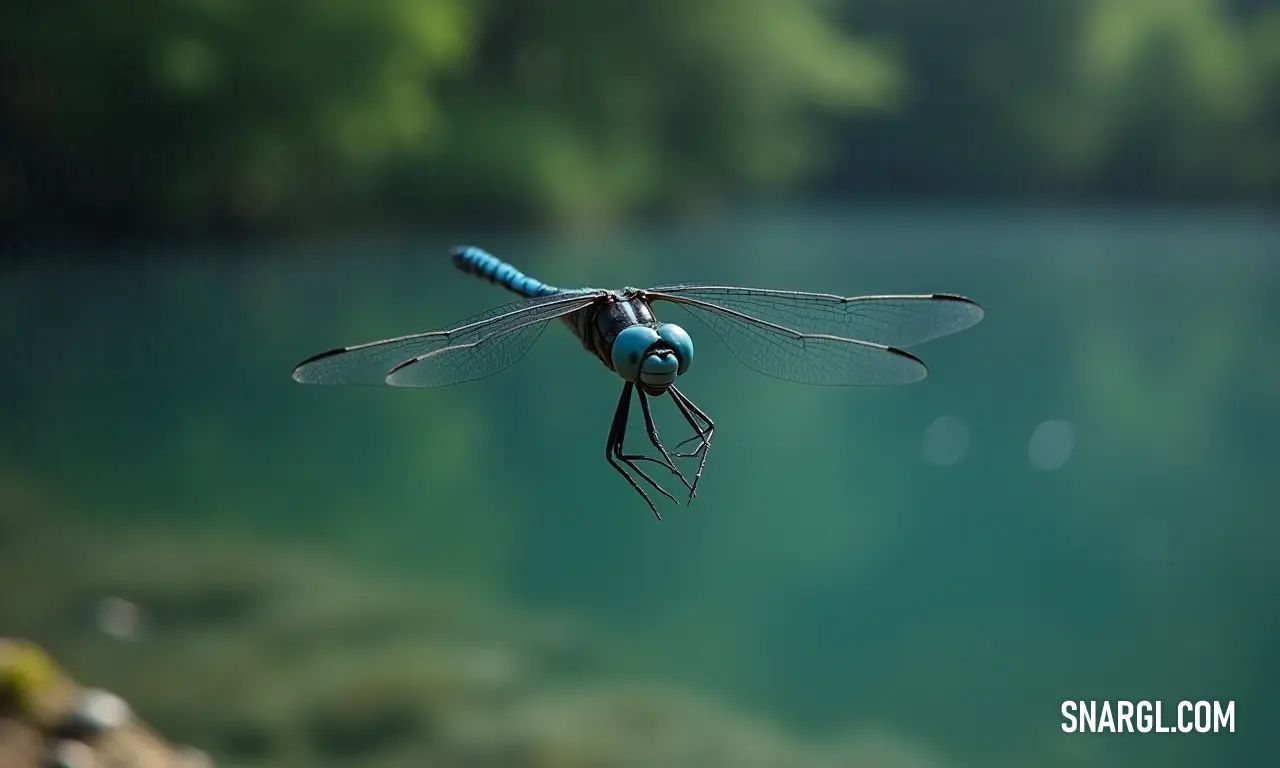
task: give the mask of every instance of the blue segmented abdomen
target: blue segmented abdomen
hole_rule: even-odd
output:
[[[549,285],[526,275],[513,266],[498,259],[480,248],[469,246],[462,246],[455,249],[452,255],[453,264],[462,271],[480,277],[523,296],[531,298],[549,295],[561,292],[559,288]]]

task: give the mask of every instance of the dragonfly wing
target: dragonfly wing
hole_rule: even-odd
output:
[[[881,344],[826,334],[803,333],[781,325],[765,321],[719,305],[679,295],[661,293],[658,288],[647,292],[651,298],[674,302],[706,324],[725,344],[734,356],[749,368],[778,379],[808,384],[837,386],[905,384],[920,380],[928,374],[923,362],[907,352]]]
[[[543,318],[499,334],[492,334],[474,341],[450,345],[400,363],[387,374],[386,383],[393,386],[430,388],[447,386],[483,378],[505,369],[517,362],[530,350],[548,326],[549,322]]]
[[[676,285],[651,289],[648,293],[664,295],[674,302],[684,299],[723,307],[738,313],[804,333],[822,334],[861,340],[894,347],[909,347],[958,332],[974,325],[983,318],[984,311],[978,304],[964,297],[946,294],[896,295],[842,297],[837,295],[708,285]]]
[[[474,380],[497,372],[516,362],[533,344],[549,321],[579,310],[605,295],[607,291],[583,289],[518,301],[479,314],[445,329],[372,342],[328,351],[305,360],[294,369],[293,378],[300,383],[338,385],[384,385],[392,369],[445,348],[469,344],[492,337],[513,336],[499,348],[506,351],[504,356],[474,359],[463,380]],[[511,349],[519,346],[519,353],[511,358]],[[527,330],[537,327],[537,334]]]

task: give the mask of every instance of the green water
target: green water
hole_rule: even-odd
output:
[[[0,393],[0,463],[74,497],[99,516],[290,536],[404,578],[439,577],[486,585],[527,606],[565,609],[613,632],[615,671],[677,681],[817,735],[867,723],[882,724],[962,764],[1013,764],[1028,755],[1065,754],[1061,765],[1242,765],[1261,761],[1280,713],[1273,697],[1280,669],[1280,574],[1275,469],[1280,459],[1280,222],[1273,217],[1193,212],[913,211],[866,209],[766,212],[587,241],[468,232],[302,245],[51,254],[5,270],[0,300],[8,367]],[[846,293],[952,291],[978,300],[989,314],[975,329],[916,349],[932,369],[925,383],[892,390],[817,389],[771,380],[740,366],[707,329],[670,308],[661,318],[686,325],[699,351],[682,388],[717,420],[717,438],[694,506],[666,509],[660,525],[601,457],[620,382],[555,325],[520,364],[487,381],[436,391],[304,388],[288,378],[296,361],[333,346],[430,329],[510,300],[505,293],[451,269],[446,250],[457,241],[480,245],[551,284],[615,286],[700,281]],[[1235,700],[1236,735],[1065,736],[1060,729],[1062,699]],[[1069,421],[1073,438],[1032,441],[1038,424]],[[679,422],[664,401],[658,420],[673,437]]]

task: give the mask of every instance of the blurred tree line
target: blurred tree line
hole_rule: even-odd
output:
[[[0,225],[11,235],[203,234],[390,222],[472,221],[596,225],[647,212],[696,211],[726,199],[768,194],[1275,202],[1280,192],[1280,5],[1266,0],[996,0],[962,4],[917,0],[367,0],[156,0],[119,4],[67,0],[10,6],[0,33]]]

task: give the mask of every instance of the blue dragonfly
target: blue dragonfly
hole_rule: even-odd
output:
[[[928,375],[924,362],[902,349],[964,330],[982,320],[983,308],[965,297],[947,294],[843,296],[718,285],[681,284],[642,289],[561,289],[536,280],[481,249],[464,245],[451,253],[456,268],[510,290],[523,299],[474,316],[446,328],[330,350],[306,359],[293,370],[293,379],[303,384],[378,385],[434,388],[482,379],[512,366],[530,350],[552,320],[562,320],[587,350],[624,381],[605,446],[605,457],[662,521],[657,505],[628,469],[661,495],[678,504],[678,500],[639,466],[639,461],[657,464],[674,474],[694,500],[715,431],[715,422],[674,384],[689,369],[695,352],[691,336],[677,324],[659,322],[654,313],[655,302],[675,303],[703,322],[743,364],[770,377],[814,385],[895,385],[916,382]],[[659,436],[648,400],[666,394],[695,433],[668,452]],[[624,446],[633,393],[638,396],[648,439],[658,456],[627,452]],[[675,458],[698,460],[692,481],[675,465]],[[678,451],[695,440],[698,446],[687,452]]]

